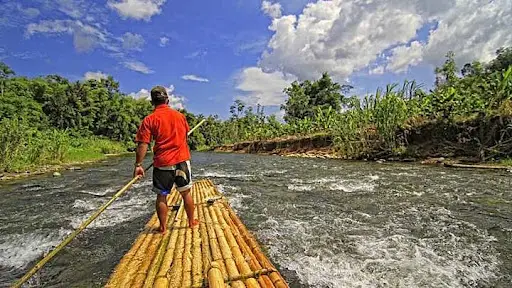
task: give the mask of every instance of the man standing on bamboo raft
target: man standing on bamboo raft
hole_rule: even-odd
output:
[[[190,160],[191,156],[187,141],[187,134],[190,128],[184,115],[168,106],[169,101],[167,92],[165,88],[161,86],[156,86],[151,91],[151,101],[154,109],[153,113],[144,118],[138,130],[135,140],[138,144],[136,152],[136,159],[134,173],[134,177],[145,174],[142,162],[147,152],[147,149],[152,137],[155,142],[153,150],[154,154],[153,162],[154,166],[153,177],[153,191],[157,193],[156,208],[157,213],[160,223],[160,232],[165,234],[168,211],[167,198],[175,183],[176,190],[180,192],[184,202],[186,213],[188,218],[189,226],[193,227],[198,224],[198,220],[194,219],[194,203],[190,194],[190,190],[192,186]]]

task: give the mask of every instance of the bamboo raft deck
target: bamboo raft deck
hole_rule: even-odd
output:
[[[271,262],[262,252],[257,242],[231,208],[226,200],[216,188],[211,180],[206,179],[196,182],[193,186],[191,192],[196,205],[195,216],[201,223],[192,229],[188,227],[187,218],[184,207],[181,203],[181,196],[175,191],[169,197],[168,203],[170,207],[167,225],[168,229],[164,235],[157,232],[159,221],[155,213],[146,225],[144,230],[138,237],[130,249],[122,258],[111,275],[105,287],[252,287],[288,287],[287,283]]]

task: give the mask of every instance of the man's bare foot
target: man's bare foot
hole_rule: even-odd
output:
[[[163,234],[165,234],[166,230],[166,227],[159,227],[158,231],[157,229],[158,233]]]
[[[199,224],[199,220],[197,219],[195,219],[190,222],[189,220],[189,227],[192,228],[193,228]]]

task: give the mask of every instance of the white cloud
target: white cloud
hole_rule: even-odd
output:
[[[169,96],[169,106],[170,106],[175,109],[184,109],[185,105],[184,104],[186,100],[184,96],[180,96],[173,93],[175,89],[173,85],[168,86],[170,87],[165,87]],[[136,99],[145,99],[149,101],[151,100],[150,93],[150,91],[146,89],[142,89],[135,93],[131,93],[128,95]]]
[[[434,65],[439,65],[444,61],[444,57],[449,50],[454,51],[457,64],[461,65],[476,60],[486,62],[495,57],[495,52],[499,47],[512,45],[512,35],[510,31],[510,23],[512,23],[512,2],[508,0],[496,0],[492,1],[475,0],[471,1],[448,1],[444,11],[435,16],[434,20],[438,22],[437,29],[431,31],[426,43],[413,42],[410,46],[403,45],[394,49],[389,66],[389,68],[399,72],[406,70],[408,66],[414,66],[422,63]]]
[[[89,80],[93,79],[96,80],[100,81],[99,80],[108,78],[108,75],[102,72],[98,71],[94,72],[90,71],[84,74],[84,78],[85,80]]]
[[[139,61],[133,60],[128,60],[123,62],[123,65],[127,68],[131,70],[145,74],[150,74],[155,73],[143,63]]]
[[[84,14],[85,10],[85,3],[80,1],[70,0],[56,0],[55,2],[56,6],[57,4],[58,10],[71,17],[77,19],[81,17]]]
[[[390,59],[385,69],[399,73],[397,72],[405,72],[410,65],[416,65],[420,63],[423,59],[423,46],[419,41],[414,41],[408,46],[400,46],[396,47],[391,50],[392,56],[388,58]]]
[[[161,7],[167,0],[127,0],[115,1],[109,0],[107,4],[110,8],[116,10],[122,18],[132,18],[138,20],[144,20],[149,21],[151,17],[157,14],[161,14]]]
[[[374,68],[369,71],[369,74],[372,75],[380,75],[384,74],[384,67],[382,66],[378,66]]]
[[[204,57],[206,54],[207,56],[207,51],[197,50],[199,51],[196,51],[185,56],[186,59],[192,59]]]
[[[139,34],[135,34],[128,32],[123,35],[122,40],[122,46],[125,50],[129,50],[142,51],[142,47],[145,43],[145,41],[143,37]]]
[[[371,1],[353,0],[320,0],[306,6],[300,15],[281,15],[281,6],[267,1],[262,1],[262,11],[273,18],[269,29],[274,33],[258,63],[259,72],[243,75],[242,79],[250,85],[265,77],[263,71],[275,71],[267,76],[271,79],[281,79],[275,75],[295,75],[299,80],[316,79],[324,72],[329,72],[336,81],[343,82],[355,72],[370,69],[372,74],[380,74],[386,72],[405,72],[410,65],[440,65],[444,60],[444,56],[450,49],[455,52],[458,66],[473,60],[489,61],[499,47],[512,45],[512,34],[509,27],[512,22],[512,1],[508,0],[375,0]],[[252,93],[252,102],[261,102],[262,96],[269,93]],[[434,27],[426,37],[418,34],[419,30]],[[377,63],[379,67],[369,69]],[[262,101],[275,103],[280,101]]]
[[[149,90],[145,89],[142,89],[137,92],[133,92],[128,95],[136,99],[142,99],[151,100],[150,98],[150,94]]]
[[[237,90],[242,91],[244,95],[236,97],[249,105],[255,105],[259,104],[263,106],[273,106],[282,104],[285,100],[287,96],[282,92],[288,85],[296,79],[294,76],[284,74],[280,72],[273,72],[267,73],[258,67],[250,67],[244,69],[238,76],[238,81]]]
[[[209,80],[196,75],[192,75],[188,74],[189,75],[183,75],[181,78],[184,80],[200,82],[209,82]]]
[[[160,40],[160,47],[164,47],[167,46],[168,43],[170,39],[167,37],[161,37]]]
[[[277,18],[281,17],[282,14],[281,9],[282,9],[280,4],[279,3],[275,3],[273,4],[270,2],[265,0],[265,1],[262,2],[262,4],[261,8],[264,13],[272,18]]]
[[[87,52],[92,50],[98,46],[108,49],[114,49],[108,42],[108,33],[97,28],[83,23],[79,20],[45,20],[38,23],[32,23],[27,26],[25,34],[27,38],[39,33],[54,34],[68,34],[73,35],[73,41],[75,49],[79,52]]]

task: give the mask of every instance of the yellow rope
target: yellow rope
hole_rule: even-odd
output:
[[[67,245],[94,220],[107,208],[117,199],[123,194],[137,181],[142,177],[140,176],[136,176],[115,194],[108,202],[104,204],[92,215],[84,222],[72,233],[64,240],[53,250],[49,253],[41,260],[29,271],[20,279],[13,284],[12,288],[18,288],[27,281],[61,250]],[[207,120],[204,119],[199,123],[187,133],[187,137],[202,124]],[[154,165],[152,164],[144,170],[148,171],[150,168]]]

